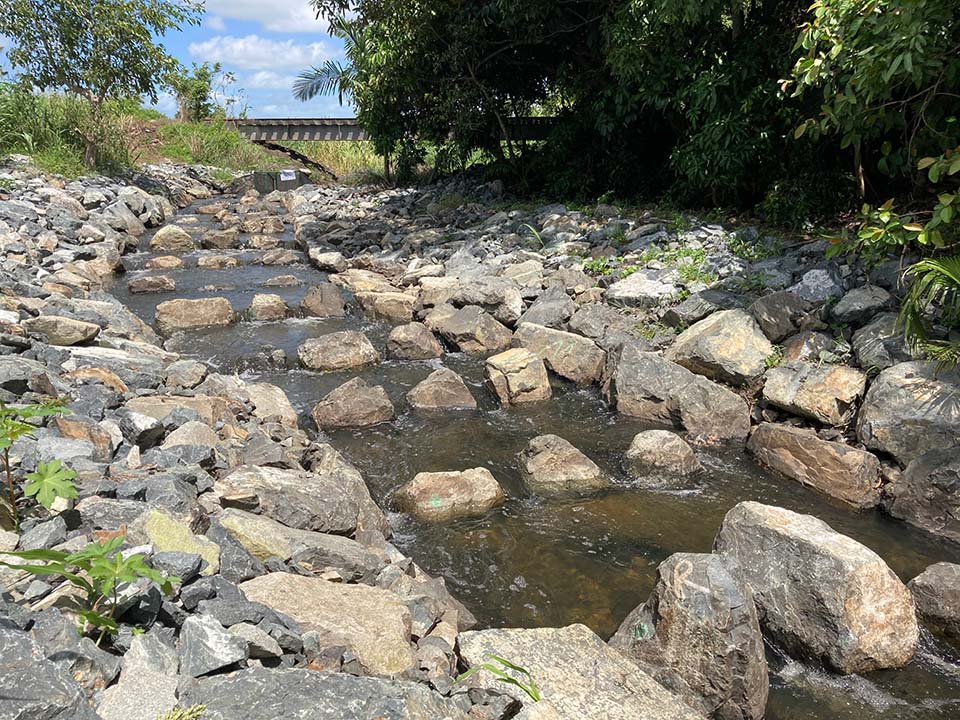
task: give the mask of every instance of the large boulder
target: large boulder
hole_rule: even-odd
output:
[[[197,249],[197,244],[194,238],[184,229],[176,225],[168,225],[161,228],[154,234],[149,243],[150,251],[177,254],[189,253]]]
[[[156,323],[160,332],[167,335],[179,330],[183,330],[213,326],[223,326],[232,324],[237,317],[228,299],[221,297],[195,299],[178,299],[162,302],[156,306]]]
[[[852,418],[856,404],[866,389],[866,375],[860,371],[843,365],[822,365],[796,361],[768,370],[765,376],[763,396],[767,402],[786,411],[830,425],[845,426]]]
[[[327,372],[356,368],[380,362],[380,356],[368,339],[361,331],[341,331],[306,340],[298,349],[298,356],[303,366],[312,370]]]
[[[751,382],[763,374],[767,360],[774,352],[773,346],[761,330],[753,316],[745,310],[732,309],[717,312],[700,321],[681,333],[665,354],[666,358],[708,378],[740,385]]]
[[[465,517],[481,516],[493,507],[502,503],[505,497],[501,487],[487,468],[473,468],[463,471],[439,472],[426,472],[417,474],[412,480],[399,488],[393,498],[399,510],[410,513],[420,520],[429,522],[444,521]]]
[[[552,392],[544,363],[536,354],[521,348],[514,348],[487,358],[484,371],[487,383],[504,406],[533,402],[549,399]]]
[[[548,369],[560,376],[577,383],[588,384],[598,381],[601,376],[605,359],[605,352],[590,339],[573,333],[553,329],[525,321],[520,324],[512,340],[515,346],[527,349],[543,359]]]
[[[916,603],[918,614],[923,624],[947,641],[960,652],[960,564],[941,562],[930,566],[919,575],[911,580],[908,584]]]
[[[859,326],[870,320],[877,314],[893,305],[894,301],[890,293],[878,286],[862,286],[849,291],[829,310],[833,319],[838,322]]]
[[[873,454],[842,443],[823,440],[810,430],[772,423],[763,423],[754,430],[747,444],[747,449],[763,464],[805,485],[843,501],[859,509],[874,507],[880,502],[880,463]]]
[[[477,408],[477,402],[460,376],[446,368],[440,368],[432,373],[408,392],[407,401],[414,410],[472,410]]]
[[[387,340],[386,351],[388,357],[403,360],[426,360],[440,358],[443,353],[441,346],[431,331],[423,323],[413,322],[393,328]]]
[[[730,572],[719,555],[679,553],[670,556],[657,567],[657,580],[650,598],[629,614],[609,644],[624,651],[661,684],[705,716],[724,719],[760,720],[764,715],[769,687],[769,680],[763,640],[751,591],[737,571]]]
[[[931,450],[911,461],[902,474],[884,487],[885,507],[890,514],[934,534],[960,542],[960,447],[943,450]]]
[[[28,332],[39,335],[50,345],[69,346],[90,342],[98,336],[101,330],[100,325],[93,323],[55,315],[43,315],[24,321],[23,326]]]
[[[899,363],[912,360],[906,346],[903,335],[897,326],[898,318],[896,313],[880,313],[853,334],[851,344],[854,354],[861,368],[883,370]]]
[[[249,319],[256,321],[281,321],[288,315],[289,309],[281,296],[274,294],[258,293],[255,294],[247,311]]]
[[[638,433],[633,439],[624,457],[624,467],[633,477],[644,478],[652,475],[667,478],[691,474],[703,469],[691,446],[675,433],[665,430],[653,429]]]
[[[672,275],[661,270],[647,269],[640,269],[625,278],[614,283],[606,290],[605,297],[608,303],[615,306],[654,307],[664,301],[673,298],[678,291]]]
[[[437,329],[442,337],[456,349],[469,354],[482,355],[503,351],[510,347],[512,336],[511,331],[478,306],[467,306],[445,314],[438,320]]]
[[[416,297],[400,292],[358,292],[354,297],[366,315],[375,318],[397,323],[404,323],[412,320],[416,302]]]
[[[320,430],[343,427],[364,427],[390,421],[395,417],[395,410],[383,386],[372,386],[357,376],[336,388],[315,405],[311,413],[312,418]]]
[[[301,308],[305,315],[317,317],[343,317],[345,313],[345,306],[339,288],[331,283],[322,283],[309,289],[301,302]]]
[[[503,657],[527,671],[536,683],[543,701],[550,704],[558,713],[552,717],[582,720],[702,720],[701,716],[651,678],[636,662],[608,645],[586,626],[577,624],[561,628],[493,629],[460,633],[458,640],[461,657],[469,669],[491,661],[491,654]],[[530,698],[518,687],[501,682],[491,673],[481,671],[471,676],[469,684],[482,686],[509,694],[521,702],[530,703]],[[526,676],[513,674],[517,680],[528,682]]]
[[[604,389],[607,399],[621,414],[664,426],[685,429],[694,440],[702,441],[744,440],[749,433],[750,421],[749,409],[743,399],[730,390],[661,357],[655,353],[645,352],[636,344],[627,343],[616,352],[609,352],[605,373]]]
[[[518,285],[512,279],[501,277],[481,276],[463,280],[451,295],[450,302],[457,307],[478,306],[491,313],[498,322],[512,326],[517,322],[524,308],[523,298]]]
[[[288,573],[271,573],[242,583],[240,588],[248,600],[261,603],[288,616],[300,624],[301,630],[318,632],[333,645],[342,645],[355,652],[361,665],[372,674],[391,676],[399,675],[411,669],[415,660],[411,639],[411,612],[398,596],[386,590],[366,585],[352,585],[332,582],[321,578],[299,576]]]
[[[861,442],[870,449],[888,453],[904,465],[930,450],[950,448],[960,444],[960,369],[936,373],[936,363],[915,361],[899,364],[882,371],[872,383],[866,395],[857,420],[857,434]]]
[[[748,309],[757,321],[761,329],[771,342],[780,342],[797,332],[801,320],[811,308],[811,304],[798,296],[786,291],[779,291],[760,298],[750,305]]]
[[[755,502],[741,502],[727,513],[715,541],[715,551],[736,561],[754,594],[764,631],[790,654],[801,659],[820,662],[839,673],[857,673],[906,665],[915,654],[919,633],[911,593],[878,555],[854,540],[838,533],[818,518]]]
[[[542,435],[532,439],[518,457],[521,478],[526,486],[533,492],[542,495],[552,496],[592,492],[610,486],[610,479],[597,465],[566,440],[555,435]]]

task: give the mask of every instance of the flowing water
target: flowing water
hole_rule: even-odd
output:
[[[508,501],[482,518],[428,526],[393,512],[394,543],[432,574],[444,577],[451,590],[477,617],[482,626],[557,626],[581,621],[606,638],[631,609],[646,599],[654,583],[656,566],[672,552],[708,552],[724,514],[740,500],[755,500],[814,515],[878,552],[905,582],[935,561],[960,559],[957,545],[938,540],[878,512],[855,513],[821,495],[757,467],[742,450],[707,448],[697,452],[707,471],[685,486],[665,493],[638,488],[621,470],[619,459],[643,424],[610,413],[596,390],[555,382],[551,401],[502,410],[482,384],[483,360],[454,353],[432,362],[388,362],[356,372],[318,374],[297,368],[296,349],[305,339],[344,329],[361,329],[381,351],[391,326],[367,321],[352,307],[347,318],[250,322],[180,334],[168,341],[167,348],[206,362],[224,374],[240,370],[243,377],[280,385],[301,415],[302,427],[314,429],[307,413],[320,398],[355,374],[385,387],[401,416],[390,424],[327,433],[333,445],[361,470],[377,502],[389,509],[392,492],[419,472],[486,466],[503,485]],[[927,636],[917,659],[905,669],[839,678],[769,652],[772,688],[767,717],[773,720],[960,719],[960,662]],[[176,297],[226,296],[237,311],[245,309],[255,293],[275,293],[295,308],[309,287],[327,278],[302,260],[292,266],[259,266],[257,251],[212,251],[240,259],[240,267],[217,270],[195,268],[202,250],[185,257],[185,269],[168,271],[142,269],[151,255],[144,237],[141,252],[125,257],[128,275],[118,278],[112,293],[151,325],[157,303]],[[520,482],[515,456],[532,437],[547,433],[559,434],[584,452],[615,479],[611,490],[587,498],[548,501],[528,494]],[[480,404],[476,411],[435,414],[406,412],[405,393],[441,364],[461,374]],[[175,293],[129,295],[125,280],[149,274],[170,274],[178,285]],[[285,350],[289,367],[283,370],[251,371],[247,362],[265,345]],[[299,286],[265,287],[267,280],[283,275],[296,276]],[[194,232],[210,226],[210,217],[186,214]],[[290,234],[278,236],[283,246],[294,247]]]

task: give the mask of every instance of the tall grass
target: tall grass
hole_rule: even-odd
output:
[[[363,141],[296,141],[283,143],[286,145],[330,169],[340,178],[346,181],[355,180],[365,180],[372,177],[381,179],[384,168],[383,158],[376,153],[371,142]]]
[[[288,166],[291,162],[244,139],[236,130],[229,127],[222,121],[214,120],[209,122],[191,123],[172,123],[161,126],[160,131],[161,145],[154,151],[169,159],[201,164],[233,170],[270,170]]]

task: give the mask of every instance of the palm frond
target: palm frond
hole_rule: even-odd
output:
[[[939,368],[954,367],[960,360],[960,344],[953,341],[931,340],[929,336],[930,317],[936,317],[946,325],[956,325],[960,320],[960,255],[947,257],[925,258],[910,266],[904,276],[911,278],[908,291],[902,303],[898,324],[903,331],[906,343],[911,350],[920,352],[938,361]]]
[[[319,67],[314,67],[300,74],[293,85],[293,93],[295,98],[302,102],[309,101],[319,95],[330,95],[336,92],[340,103],[342,106],[344,96],[349,90],[349,83],[352,69],[335,61],[330,60]]]

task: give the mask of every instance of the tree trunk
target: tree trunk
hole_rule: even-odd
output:
[[[858,141],[854,143],[854,162],[857,185],[858,196],[861,201],[865,199],[866,191],[866,185],[865,176],[862,159],[861,143]]]

